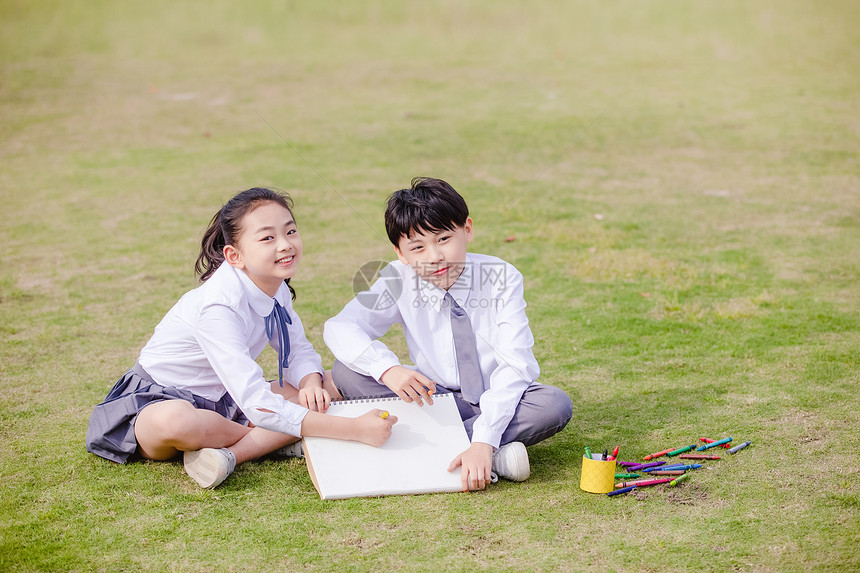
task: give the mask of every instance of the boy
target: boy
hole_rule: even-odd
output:
[[[332,373],[335,384],[345,399],[398,395],[405,401],[432,404],[432,393],[453,393],[472,445],[451,462],[448,472],[460,467],[463,489],[483,489],[494,475],[519,482],[528,478],[530,471],[526,448],[561,431],[572,417],[572,402],[562,390],[536,382],[540,370],[532,351],[533,339],[525,312],[522,275],[511,265],[495,257],[467,253],[467,245],[473,238],[473,225],[464,199],[445,181],[429,178],[414,178],[410,189],[399,190],[389,197],[385,214],[385,228],[399,260],[389,264],[369,291],[361,293],[325,324],[324,340],[336,358]],[[407,367],[378,339],[395,323],[402,323],[413,367]]]

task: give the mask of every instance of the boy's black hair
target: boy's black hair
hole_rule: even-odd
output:
[[[435,233],[444,230],[452,231],[456,228],[464,226],[469,215],[468,208],[464,199],[451,185],[440,179],[425,177],[415,177],[411,183],[411,188],[396,191],[388,198],[385,214],[385,225],[390,242],[397,247],[402,236],[409,237],[416,233],[430,232]]]

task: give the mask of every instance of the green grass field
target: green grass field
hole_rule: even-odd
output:
[[[860,6],[853,2],[699,1],[333,3],[4,1],[0,3],[0,200],[0,570],[7,571],[324,571],[445,570],[468,571],[857,571],[860,567],[860,54]],[[381,222],[385,197],[419,174],[445,178],[467,197],[475,224],[473,251],[501,256],[522,270],[543,381],[564,388],[574,400],[574,418],[564,432],[530,449],[532,477],[521,485],[503,481],[480,493],[319,501],[303,460],[266,460],[245,464],[217,490],[199,490],[177,463],[113,464],[86,452],[83,443],[89,412],[134,360],[160,318],[195,281],[193,269],[201,234],[215,211],[235,192],[258,184],[291,192],[305,245],[296,305],[310,338],[330,366],[321,326],[352,297],[352,276],[364,262],[394,258]],[[695,441],[701,436],[752,440],[753,446],[699,470],[682,486],[649,488],[613,499],[579,490],[581,450],[621,446],[623,460]],[[266,372],[277,373],[273,353],[263,353]],[[395,331],[387,339],[401,353],[403,336]]]

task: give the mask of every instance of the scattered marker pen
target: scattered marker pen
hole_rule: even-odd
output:
[[[685,474],[683,475],[678,477],[669,482],[669,486],[675,486],[682,481],[686,479],[688,479],[690,474]]]
[[[751,445],[751,441],[747,441],[743,443],[729,449],[727,453],[734,454],[742,449],[746,448],[747,446]]]
[[[649,478],[642,478],[642,479],[627,481],[620,482],[615,484],[614,487],[617,489],[622,489],[626,487],[631,487],[647,481],[653,481]]]
[[[715,440],[709,438],[703,437],[700,438],[701,441],[709,444],[714,442]],[[723,447],[727,449],[731,447],[729,444],[722,444],[721,448],[722,447]]]
[[[697,447],[695,446],[697,445],[693,444],[692,445],[683,447],[669,452],[666,455],[671,457],[691,450]]]
[[[655,485],[667,483],[671,480],[668,478],[657,478],[655,479],[645,479],[626,482],[622,482],[615,485],[616,488],[623,487],[631,486],[635,486],[639,487]]]
[[[733,438],[729,437],[720,440],[711,442],[701,446],[696,449],[696,451],[702,451],[731,442]]]
[[[658,468],[650,468],[644,469],[641,471],[650,473],[656,470],[666,471],[679,470],[688,470],[697,469],[703,467],[702,464],[690,464],[688,465],[679,465],[665,466]]]
[[[707,460],[717,460],[721,459],[721,456],[717,455],[703,454],[682,454],[678,457],[681,459]]]
[[[630,487],[626,487],[612,491],[607,493],[607,496],[613,496],[626,493],[636,488],[638,486],[628,486]]]
[[[657,462],[652,462],[643,464],[639,464],[632,466],[628,466],[628,471],[640,471],[646,468],[660,466],[661,466],[667,463],[664,461]]]
[[[673,451],[673,447],[665,450],[656,453],[650,454],[644,457],[643,460],[648,461],[655,458],[660,457],[667,454],[672,451]]]
[[[634,473],[616,473],[614,478],[623,479],[627,479],[644,478],[644,476]]]

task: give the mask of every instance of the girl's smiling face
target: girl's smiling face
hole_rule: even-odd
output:
[[[266,201],[255,207],[244,216],[243,229],[236,244],[224,246],[225,260],[233,267],[244,271],[261,290],[270,296],[274,296],[280,286],[285,280],[293,277],[301,258],[303,245],[292,213],[282,206],[271,201]]]

